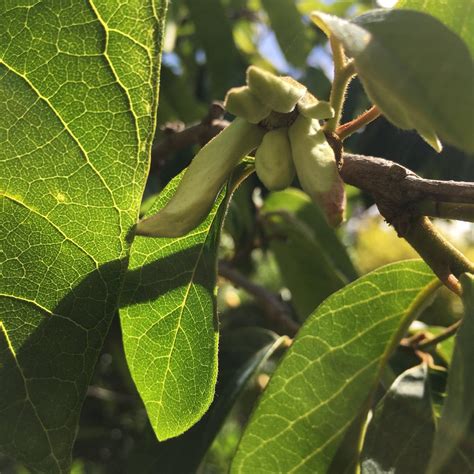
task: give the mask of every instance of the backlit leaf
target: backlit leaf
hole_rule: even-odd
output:
[[[2,2],[0,9],[0,145],[2,267],[0,325],[0,450],[38,472],[51,474],[69,471],[79,415],[88,384],[112,317],[116,313],[118,297],[126,268],[131,230],[137,219],[147,171],[156,110],[161,34],[167,0],[132,2],[93,0],[89,2],[54,0]]]
[[[221,194],[212,211],[202,224],[185,236],[173,239],[137,237],[132,247],[129,268],[122,298],[121,319],[125,352],[132,376],[146,407],[151,424],[159,440],[165,440],[183,433],[201,418],[213,399],[217,373],[217,357],[218,337],[215,292],[217,266],[216,261],[221,225],[228,199]],[[178,176],[165,189],[146,215],[154,215],[171,199],[182,177]]]
[[[472,56],[474,53],[474,29],[472,26],[474,11],[474,3],[470,0],[399,0],[397,4],[397,8],[402,8],[416,10],[433,15],[461,37],[465,41],[469,48]]]
[[[388,357],[409,325],[438,286],[426,265],[418,261],[408,261],[385,266],[357,280],[331,296],[313,313],[302,328],[271,380],[245,431],[233,464],[233,473],[264,472],[289,472],[320,473],[326,472],[345,432],[373,391]]]

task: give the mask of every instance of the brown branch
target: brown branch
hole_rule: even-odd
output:
[[[442,181],[422,178],[407,168],[388,160],[376,157],[343,153],[343,164],[340,173],[344,181],[368,192],[378,198],[396,202],[400,205],[407,206],[411,203],[422,201],[447,202],[469,204],[474,204],[474,183],[470,182]]]
[[[474,203],[474,183],[430,180],[422,178],[403,166],[380,158],[349,154],[344,153],[340,169],[340,173],[344,181],[370,193],[374,198],[381,214],[389,224],[393,225],[399,236],[404,238],[415,249],[447,287],[459,295],[462,290],[457,278],[461,273],[474,270],[474,265],[439,233],[426,216],[419,214],[421,209],[416,204],[420,202],[433,201],[433,208],[441,208],[444,202],[470,205]]]
[[[425,350],[430,347],[435,346],[439,343],[451,337],[456,333],[462,322],[462,320],[459,320],[447,328],[441,333],[437,336],[430,339],[426,339],[419,342],[415,344],[416,349],[421,350]]]
[[[253,296],[261,306],[267,319],[273,328],[279,332],[292,337],[296,334],[299,328],[299,324],[294,321],[284,303],[274,294],[265,288],[252,282],[236,269],[224,261],[220,261],[218,268],[219,275],[231,282],[236,286],[241,288]]]

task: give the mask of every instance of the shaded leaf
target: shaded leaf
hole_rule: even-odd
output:
[[[463,288],[463,298],[465,313],[462,323],[457,332],[455,339],[455,346],[448,378],[447,394],[437,432],[428,469],[428,473],[437,473],[441,471],[464,438],[467,433],[470,421],[474,414],[474,379],[472,375],[472,369],[474,362],[474,347],[472,343],[474,336],[474,275],[466,274],[461,277]]]
[[[307,29],[303,23],[302,18],[293,0],[261,0],[263,8],[265,9],[270,21],[271,26],[276,35],[279,45],[287,60],[295,66],[301,67],[305,65],[306,59],[311,47],[306,34]]]
[[[283,191],[269,194],[262,208],[263,224],[267,236],[270,242],[270,247],[275,255],[284,281],[292,295],[292,300],[298,313],[300,320],[304,320],[325,298],[345,285],[348,281],[356,278],[356,272],[345,248],[342,244],[334,231],[327,223],[320,210],[313,205],[309,197],[299,190],[290,188]]]
[[[128,235],[136,221],[146,177],[157,102],[157,88],[162,26],[166,1],[144,1],[138,6],[116,2],[67,2],[52,1],[3,2],[0,8],[0,105],[2,120],[0,134],[2,263],[0,335],[0,450],[21,461],[37,472],[55,473],[68,472],[81,407],[94,366],[112,317],[116,313],[118,297],[126,267],[130,239]]]
[[[388,357],[412,321],[438,285],[426,265],[418,261],[408,261],[386,266],[363,277],[329,297],[305,323],[271,380],[245,431],[233,464],[233,472],[326,472],[347,428],[360,413],[360,409],[374,389]]]
[[[403,8],[421,11],[430,14],[437,18],[462,38],[468,46],[472,55],[474,55],[474,28],[472,28],[472,20],[474,13],[474,3],[470,0],[441,1],[439,0],[399,0],[397,4],[397,8]]]
[[[231,24],[221,0],[184,0],[190,12],[192,20],[195,25],[197,35],[206,55],[207,66],[211,77],[213,94],[213,98],[218,99],[223,99],[227,90],[233,86],[244,82],[243,62],[235,46],[232,31]]]
[[[361,461],[361,474],[387,472],[403,474],[408,473],[420,473],[425,472],[435,429],[435,424],[427,366],[423,364],[409,369],[401,374],[395,381],[385,396],[379,403],[367,430]]]
[[[474,151],[474,136],[471,130],[474,106],[474,97],[472,93],[473,63],[468,48],[458,36],[433,17],[416,11],[404,10],[377,10],[358,17],[352,22],[321,13],[314,13],[315,21],[341,41],[348,55],[354,58],[356,70],[369,97],[392,123],[403,129],[415,129],[432,144],[432,140],[437,134],[443,140],[467,152]]]

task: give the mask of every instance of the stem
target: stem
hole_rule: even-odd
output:
[[[338,126],[342,113],[342,109],[348,84],[355,74],[354,64],[352,60],[347,61],[342,45],[335,37],[331,35],[329,40],[333,55],[334,69],[334,77],[330,97],[330,103],[335,112],[335,116],[326,122],[325,129],[326,132],[334,132]]]
[[[424,350],[432,346],[434,346],[443,341],[449,338],[455,334],[462,322],[462,320],[460,320],[450,326],[437,336],[428,340],[416,344],[416,348],[419,350]]]
[[[355,119],[338,127],[335,132],[341,140],[344,140],[359,129],[365,126],[373,121],[381,115],[381,113],[377,106],[373,106]]]
[[[261,305],[264,310],[264,314],[273,327],[279,332],[280,331],[291,337],[295,336],[299,328],[299,324],[292,319],[284,303],[279,300],[277,296],[263,287],[252,282],[236,269],[232,267],[226,262],[220,260],[218,268],[219,275],[231,282],[236,286],[240,287],[253,296]]]
[[[456,294],[461,295],[462,291],[458,278],[462,273],[469,272],[474,272],[474,264],[468,259],[439,233],[427,217],[416,217],[409,224],[407,229],[402,232],[395,226],[400,235],[412,246],[431,268],[441,281]]]
[[[424,215],[432,217],[437,217],[447,219],[459,220],[469,222],[474,222],[474,204],[468,203],[438,202],[440,201],[423,200],[414,204],[409,210],[414,214]]]

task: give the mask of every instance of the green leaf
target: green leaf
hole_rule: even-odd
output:
[[[472,342],[474,337],[474,275],[464,274],[461,278],[463,290],[463,300],[465,311],[463,321],[456,334],[454,352],[448,378],[447,397],[443,407],[442,413],[435,439],[427,473],[435,474],[441,471],[467,434],[469,423],[474,414],[474,379],[472,375],[474,360],[474,346]]]
[[[395,381],[388,392],[379,403],[367,430],[361,461],[361,470],[362,474],[386,472],[401,473],[424,473],[427,466],[429,453],[434,436],[435,424],[428,370],[425,363],[411,368],[401,374]]]
[[[356,70],[370,99],[392,123],[403,129],[415,129],[432,145],[437,135],[443,140],[468,152],[474,151],[474,136],[471,129],[474,106],[474,97],[472,93],[473,63],[469,50],[459,37],[435,18],[419,12],[407,10],[378,10],[361,16],[350,22],[322,13],[314,13],[315,21],[341,41],[348,55],[354,58]]]
[[[174,239],[162,238],[136,238],[131,250],[129,269],[125,282],[120,311],[125,351],[132,377],[143,400],[152,426],[159,440],[165,440],[183,433],[201,418],[213,400],[217,371],[217,359],[218,337],[215,292],[217,266],[216,262],[220,231],[229,196],[224,197],[222,192],[211,212],[201,225],[183,237]],[[147,217],[156,214],[171,199],[177,188],[183,173],[168,185],[148,212]]]
[[[265,9],[270,21],[271,26],[276,35],[278,42],[283,53],[290,63],[297,67],[301,67],[305,66],[307,56],[311,48],[306,32],[307,29],[303,23],[302,18],[298,10],[294,0],[261,0],[262,6]]]
[[[162,24],[165,14],[166,1],[144,1],[139,5],[114,1],[69,2],[54,0],[39,2],[26,0],[22,2],[4,2],[0,8],[0,110],[2,121],[0,132],[2,269],[0,323],[0,450],[22,462],[36,472],[55,473],[68,472],[81,407],[94,366],[112,317],[116,313],[118,297],[125,272],[130,240],[128,236],[137,218],[147,172],[156,111]]]
[[[264,472],[326,472],[345,432],[373,391],[388,357],[412,321],[438,285],[428,267],[420,261],[407,261],[386,266],[363,277],[329,297],[305,323],[271,380],[243,436],[233,464],[233,473]]]
[[[399,0],[396,7],[416,10],[430,14],[438,19],[461,37],[465,41],[469,48],[472,56],[474,54],[474,28],[472,28],[472,20],[474,13],[474,3],[470,0],[441,1],[439,0]]]
[[[210,408],[201,420],[183,435],[157,444],[154,435],[142,439],[136,446],[129,457],[124,472],[155,473],[165,474],[188,473],[196,472],[203,459],[222,427],[226,422],[227,416],[235,403],[247,386],[250,379],[260,372],[262,367],[275,353],[285,347],[288,342],[288,338],[259,328],[245,328],[232,334],[231,338],[221,337],[219,344],[219,383],[216,390],[216,396]],[[232,375],[222,376],[222,371],[227,365],[228,372],[232,368]],[[237,354],[246,343],[244,350],[245,354]],[[236,347],[234,343],[242,343]],[[186,452],[186,456],[181,455]]]
[[[300,320],[304,320],[325,298],[342,287],[349,281],[358,277],[345,248],[342,244],[334,231],[327,223],[320,210],[313,205],[309,197],[304,193],[296,189],[289,188],[283,191],[270,193],[267,198],[262,209],[262,220],[266,235],[270,242],[270,247],[276,258],[284,281],[292,295],[292,300],[298,313]]]

